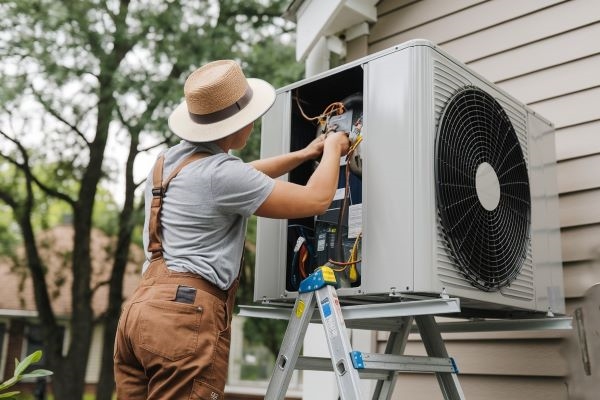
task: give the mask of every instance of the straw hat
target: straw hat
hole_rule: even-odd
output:
[[[234,60],[222,60],[209,63],[194,71],[187,79],[184,86],[185,101],[180,104],[171,114],[168,121],[169,127],[175,134],[183,139],[193,142],[205,142],[217,140],[236,132],[262,116],[273,104],[275,97],[275,91],[270,84],[260,79],[246,78],[240,66]]]

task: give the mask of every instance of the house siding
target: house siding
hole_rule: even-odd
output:
[[[551,121],[556,127],[557,180],[559,196],[564,279],[567,309],[570,314],[583,303],[587,290],[600,280],[600,72],[600,2],[595,0],[560,1],[556,0],[450,0],[383,0],[377,4],[378,20],[371,26],[367,49],[353,47],[353,42],[348,42],[348,60],[376,52],[409,40],[421,38],[433,41],[450,54]],[[572,363],[582,362],[576,357],[568,357],[564,353],[578,347],[573,345],[575,331],[548,336],[546,332],[534,332],[519,338],[500,333],[492,337],[474,334],[445,335],[449,353],[455,357],[461,372],[460,380],[467,398],[482,399],[577,399],[592,398],[568,388],[574,371],[582,368]],[[400,375],[393,398],[442,399],[441,394],[432,376],[416,374]],[[425,354],[418,338],[411,336],[406,353]]]
[[[104,325],[96,325],[94,328],[93,333],[89,356],[86,371],[85,382],[88,384],[96,384],[100,375],[103,341]]]

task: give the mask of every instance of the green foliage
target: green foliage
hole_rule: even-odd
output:
[[[103,188],[99,188],[95,201],[93,216],[93,224],[109,236],[114,236],[117,234],[119,226],[118,225],[119,207],[111,193],[107,190]]]
[[[31,365],[40,361],[42,357],[42,351],[38,350],[31,354],[21,361],[15,358],[15,369],[13,377],[6,381],[0,384],[0,398],[5,399],[16,399],[16,396],[21,392],[15,391],[6,392],[6,389],[10,388],[23,379],[34,379],[46,377],[52,375],[52,372],[44,369],[38,369],[25,373],[26,369],[30,367]]]
[[[259,77],[269,82],[276,88],[290,84],[302,78],[304,73],[304,64],[295,62],[295,51],[294,47],[284,44],[277,38],[267,38],[260,43],[256,44],[246,58],[245,73],[250,77]],[[259,158],[260,154],[260,142],[261,122],[260,120],[255,123],[253,132],[248,141],[246,147],[239,152],[238,156],[246,161],[251,161]]]
[[[14,220],[12,210],[7,206],[0,203],[0,255],[4,255],[10,257],[15,257],[15,248],[19,242],[18,227]]]
[[[248,343],[255,345],[264,345],[269,350],[273,357],[277,357],[281,343],[283,342],[283,339],[287,325],[288,320],[281,320],[261,318],[248,318],[244,323],[244,337]]]
[[[77,328],[67,350],[55,349],[47,352],[49,364],[56,372],[53,382],[54,393],[76,395],[82,390],[84,374],[79,366],[86,364],[86,347],[92,322],[91,299],[89,243],[92,225],[120,238],[114,252],[113,274],[124,269],[130,242],[140,243],[141,206],[140,193],[144,176],[136,177],[133,166],[139,155],[151,150],[153,156],[158,149],[179,140],[168,131],[167,115],[183,98],[182,84],[189,72],[209,61],[228,58],[240,61],[249,76],[263,78],[277,87],[299,79],[303,68],[295,62],[289,33],[292,24],[280,17],[289,0],[134,0],[130,1],[104,0],[55,1],[51,0],[0,0],[0,135],[0,251],[8,253],[17,243],[26,244],[28,266],[36,280],[36,303],[46,307],[39,313],[47,329],[45,345],[52,345],[51,336],[56,327],[44,275],[45,265],[35,246],[39,231],[60,223],[72,223],[76,231],[73,254],[64,262],[73,269],[74,300],[76,304],[70,323]],[[123,295],[111,290],[110,309],[104,321],[117,320]],[[246,159],[258,158],[259,145],[258,127],[242,157]],[[251,296],[254,234],[248,237],[250,270],[243,292]],[[112,376],[101,374],[101,389],[111,390]],[[104,353],[112,354],[112,345],[106,339]],[[102,365],[102,371],[112,371],[112,365]],[[118,278],[110,283],[118,289]],[[63,369],[73,373],[62,374]]]
[[[43,231],[61,224],[71,223],[73,218],[73,210],[71,206],[63,201],[47,196],[38,188],[34,186],[35,208],[32,214],[32,222],[36,232]],[[119,208],[112,194],[106,188],[98,188],[93,215],[94,226],[100,229],[108,235],[116,235],[118,228],[118,218]],[[14,257],[15,248],[22,243],[18,227],[11,208],[0,202],[0,255]],[[10,183],[0,177],[0,190],[10,191],[20,201],[24,201],[24,196],[18,192],[23,189],[23,178],[11,165],[6,169],[12,172],[14,180]],[[44,181],[53,181],[54,177],[47,176],[53,169],[53,165],[47,164],[36,169],[37,176]],[[79,188],[79,182],[71,181],[68,185],[62,181],[63,189],[72,195],[76,194]]]

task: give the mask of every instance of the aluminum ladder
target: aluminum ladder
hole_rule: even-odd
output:
[[[336,281],[334,271],[327,267],[321,267],[303,281],[300,286],[297,297],[271,377],[265,399],[270,400],[284,400],[294,369],[321,370],[333,370],[336,378],[339,395],[342,400],[362,400],[360,385],[360,377],[378,379],[372,399],[390,399],[394,389],[397,373],[401,371],[426,372],[435,373],[443,395],[446,400],[464,400],[464,395],[457,377],[458,369],[453,359],[448,356],[439,328],[433,316],[433,312],[459,312],[460,307],[441,309],[429,300],[419,300],[403,303],[362,305],[341,307],[335,287]],[[371,319],[395,317],[394,324],[400,328],[392,330],[384,354],[368,353],[353,351],[347,334],[345,320],[349,318],[354,321],[353,326],[362,329],[372,329],[379,324],[369,324]],[[323,325],[331,359],[312,357],[298,357],[309,324],[316,307],[319,311],[320,319]],[[416,323],[428,356],[410,356],[402,355],[414,320]],[[441,304],[452,303],[446,299],[441,299]]]

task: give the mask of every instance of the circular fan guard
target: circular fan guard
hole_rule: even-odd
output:
[[[474,286],[486,291],[495,291],[509,284],[519,272],[527,254],[530,224],[530,195],[527,168],[518,138],[509,118],[499,103],[491,96],[479,88],[468,86],[456,93],[447,104],[440,119],[437,136],[435,163],[437,204],[443,233],[450,246],[451,252],[461,271]]]

